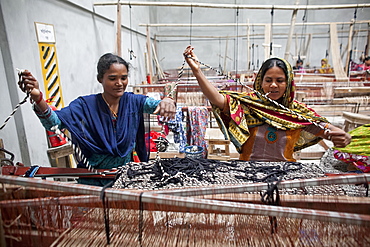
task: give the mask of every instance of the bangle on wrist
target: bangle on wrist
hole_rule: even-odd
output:
[[[39,99],[35,101],[35,104],[38,105],[42,100],[43,99],[43,95],[41,91],[40,90]]]

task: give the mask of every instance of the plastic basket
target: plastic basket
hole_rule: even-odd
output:
[[[203,158],[203,154],[204,148],[199,146],[188,146],[186,147],[185,148],[185,157],[192,158],[196,159]]]

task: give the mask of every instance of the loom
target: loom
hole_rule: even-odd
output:
[[[219,162],[203,159],[174,158],[151,161],[144,163],[131,163],[115,172],[113,188],[107,188],[19,176],[23,167],[17,174],[0,176],[2,187],[2,200],[0,204],[2,219],[3,240],[9,246],[105,246],[108,242],[112,246],[306,246],[335,246],[339,243],[344,246],[368,246],[370,242],[370,199],[366,196],[370,174],[343,174],[325,170],[312,164],[268,162]],[[279,192],[275,197],[280,201],[279,205],[268,204],[260,198],[276,184]],[[246,176],[250,168],[260,171],[250,176]],[[190,169],[173,172],[177,165]],[[282,170],[278,180],[265,179],[273,177]],[[47,173],[46,168],[40,168],[40,172]],[[3,166],[3,175],[7,171]],[[80,176],[87,176],[86,171]],[[205,168],[200,172],[199,167]]]

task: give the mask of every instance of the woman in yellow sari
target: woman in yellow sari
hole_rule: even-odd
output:
[[[317,70],[320,72],[318,73],[325,74],[329,74],[333,73],[333,70],[328,62],[328,59],[324,58],[321,61],[321,69]]]
[[[327,120],[305,105],[294,100],[294,78],[291,65],[282,58],[270,58],[263,63],[256,77],[254,84],[254,92],[248,93],[243,93],[231,91],[218,91],[207,79],[202,72],[197,58],[193,51],[194,47],[188,46],[184,52],[185,58],[198,82],[201,89],[212,105],[214,113],[220,128],[226,138],[232,142],[240,154],[240,160],[273,161],[295,161],[293,156],[294,152],[314,144],[325,138],[331,140],[336,147],[344,147],[350,143],[352,137],[342,130],[330,124]],[[279,103],[278,108],[274,102]]]

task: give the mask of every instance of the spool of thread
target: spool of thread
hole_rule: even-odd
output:
[[[136,151],[133,151],[133,161],[139,163],[140,161],[140,160]]]

